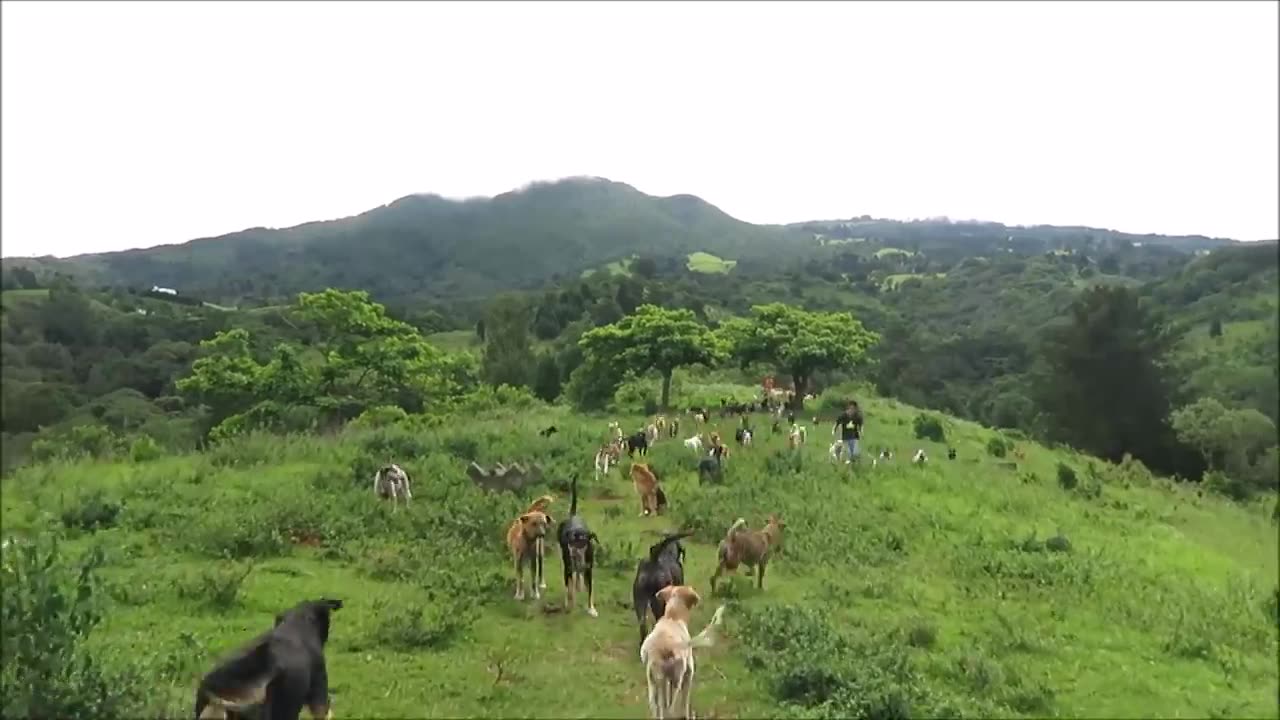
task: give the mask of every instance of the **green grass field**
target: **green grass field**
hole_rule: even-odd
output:
[[[598,270],[602,269],[611,275],[630,276],[631,274],[630,263],[638,257],[633,255],[625,259],[612,262],[605,265],[601,268],[593,268],[585,270],[581,273],[581,277],[587,277]]]
[[[894,290],[903,282],[910,279],[919,279],[923,280],[932,279],[940,279],[946,277],[946,273],[934,273],[930,274],[912,273],[900,273],[885,276],[881,283],[882,290]]]
[[[688,255],[687,267],[690,271],[695,272],[714,274],[722,274],[730,272],[737,264],[737,260],[725,260],[711,254],[703,252],[695,252]]]
[[[792,455],[758,418],[756,446],[734,450],[723,486],[699,487],[694,455],[675,440],[661,440],[650,454],[673,505],[664,518],[640,518],[634,492],[618,470],[596,482],[588,468],[611,416],[582,417],[557,408],[496,410],[434,424],[347,430],[334,438],[251,436],[202,454],[134,463],[121,460],[35,466],[4,481],[4,533],[31,538],[49,526],[69,526],[75,549],[104,545],[113,607],[92,641],[101,658],[149,657],[166,670],[149,676],[150,713],[187,713],[195,680],[216,658],[270,626],[274,614],[304,598],[342,597],[327,652],[335,713],[340,717],[643,717],[647,709],[629,593],[636,561],[662,530],[688,526],[699,533],[688,546],[687,578],[705,597],[691,627],[696,633],[720,603],[729,603],[722,643],[700,655],[694,702],[699,717],[849,716],[904,705],[911,716],[1277,717],[1276,530],[1264,505],[1237,506],[1149,476],[1139,468],[1108,466],[1020,441],[1026,461],[987,455],[992,432],[966,422],[945,420],[946,444],[912,438],[913,407],[868,398],[867,450],[890,445],[903,460],[918,446],[933,457],[927,466],[837,467],[828,460],[830,412],[811,425],[808,444]],[[580,473],[582,511],[601,539],[595,617],[564,613],[558,553],[546,559],[547,590],[541,601],[517,602],[503,540],[506,526],[529,500],[547,490],[558,496],[550,514],[561,519],[568,508],[567,477]],[[770,566],[763,593],[744,576],[732,578],[719,598],[709,594],[717,541],[739,515],[758,528],[771,512],[787,521],[786,546]],[[468,460],[538,460],[546,467],[548,483],[513,496],[481,492],[462,473]],[[397,513],[371,495],[370,474],[390,454],[413,476],[414,505]],[[1075,469],[1080,485],[1065,491],[1056,478],[1059,461]],[[692,388],[688,395],[726,393],[726,387]],[[536,432],[550,423],[561,431],[547,440]],[[629,431],[643,420],[618,416]],[[957,447],[958,460],[945,460],[946,446]],[[712,424],[731,434],[732,420]]]
[[[892,255],[898,255],[911,256],[915,254],[914,252],[896,247],[884,247],[875,251],[874,255],[878,258],[882,258]]]

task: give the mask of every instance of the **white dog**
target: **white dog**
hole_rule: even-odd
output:
[[[924,450],[922,448],[917,450],[912,459],[912,463],[918,465],[923,465],[927,460],[927,456]]]
[[[700,597],[691,586],[666,586],[656,594],[665,604],[664,612],[640,647],[640,659],[646,670],[650,716],[654,720],[662,720],[674,716],[692,720],[691,696],[695,670],[693,648],[712,646],[714,642],[711,631],[720,624],[725,607],[721,606],[716,610],[711,621],[698,636],[691,638],[688,627],[689,612],[700,603]]]
[[[844,442],[840,440],[836,440],[831,445],[829,449],[829,456],[833,462],[838,462],[842,458],[846,451]]]
[[[695,435],[688,438],[683,441],[685,447],[695,451],[699,451],[703,448],[703,443],[701,435]]]
[[[393,463],[389,463],[376,471],[374,479],[374,487],[375,495],[383,499],[390,498],[393,502],[393,512],[396,506],[395,502],[403,498],[407,507],[412,497],[409,476],[401,467]]]

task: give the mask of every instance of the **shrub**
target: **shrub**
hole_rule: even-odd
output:
[[[854,718],[906,718],[918,712],[928,713],[933,700],[923,693],[922,684],[912,668],[910,658],[899,642],[888,636],[845,637],[819,610],[788,605],[743,610],[743,639],[748,667],[763,674],[772,695],[780,702],[802,706],[805,717]]]
[[[0,578],[4,601],[0,605],[0,715],[13,718],[72,717],[112,719],[138,717],[144,694],[142,679],[133,669],[117,673],[103,666],[97,656],[85,646],[102,617],[98,571],[105,559],[100,548],[95,547],[75,563],[61,555],[58,538],[40,538],[32,542],[14,543],[5,549]]]
[[[472,603],[463,600],[461,596],[441,596],[432,597],[424,604],[407,604],[380,599],[374,602],[372,610],[378,620],[371,631],[368,639],[372,645],[407,650],[442,649],[463,637],[478,618],[478,611]]]
[[[1059,462],[1056,468],[1058,485],[1064,490],[1070,491],[1075,489],[1078,484],[1078,480],[1075,470],[1064,463]]]
[[[99,529],[114,527],[117,523],[123,510],[123,504],[106,496],[101,490],[92,490],[73,498],[62,510],[60,519],[66,528],[93,532]]]
[[[408,414],[401,408],[397,406],[377,406],[366,410],[359,416],[350,422],[350,427],[358,429],[372,429],[393,426],[408,418]]]
[[[253,570],[253,562],[243,563],[224,561],[200,571],[193,576],[186,578],[177,584],[177,593],[180,598],[203,603],[216,610],[223,611],[230,609],[238,604],[241,591],[245,581]]]
[[[31,458],[39,463],[57,459],[72,459],[86,457],[100,458],[112,455],[119,445],[119,441],[106,426],[96,425],[78,425],[59,435],[33,440],[30,450]]]
[[[163,450],[150,435],[141,435],[134,440],[130,447],[129,454],[132,461],[136,463],[141,463],[153,461],[159,458],[163,455]]]
[[[995,436],[988,440],[986,448],[988,454],[997,458],[1004,458],[1009,448],[1009,444],[999,436]]]
[[[919,413],[913,420],[913,426],[914,436],[918,439],[928,440],[941,443],[945,441],[945,432],[941,421],[938,417],[925,413]]]

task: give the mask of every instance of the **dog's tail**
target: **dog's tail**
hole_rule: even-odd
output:
[[[542,495],[532,502],[525,511],[525,513],[533,512],[541,506],[545,507],[554,501],[554,497],[550,495]]]
[[[704,648],[714,646],[714,641],[713,630],[721,624],[725,606],[721,605],[715,612],[711,621],[699,634],[688,641],[685,646],[689,648]]]
[[[666,548],[672,543],[685,538],[693,536],[695,533],[691,531],[687,531],[679,533],[665,536],[660,542],[651,547],[649,557],[651,561],[656,562]]]
[[[577,486],[578,475],[576,472],[572,475],[571,486],[571,500],[570,517],[577,515],[577,505],[578,501]]]
[[[725,538],[726,541],[730,540],[736,531],[740,529],[746,525],[746,519],[740,517],[733,523],[726,533]]]

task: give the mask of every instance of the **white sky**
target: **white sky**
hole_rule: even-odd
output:
[[[591,174],[625,182],[651,194],[694,193],[744,221],[777,222],[856,216],[978,218],[1013,223],[1082,224],[1134,232],[1195,233],[1253,240],[1279,236],[1278,7],[1276,2],[710,3],[606,3],[4,2],[2,20],[2,238],[4,255],[68,255],[172,243],[259,226],[279,227],[354,214],[418,191],[456,196],[495,195],[537,179]]]

